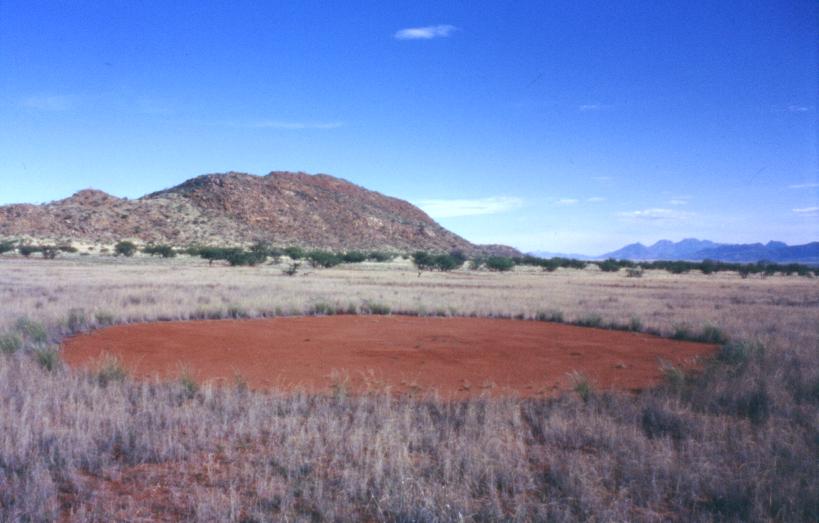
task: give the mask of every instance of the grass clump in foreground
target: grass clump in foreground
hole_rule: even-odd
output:
[[[186,270],[184,257],[174,271],[127,273],[110,264],[98,266],[100,285],[83,272],[81,289],[69,271],[56,273],[65,262],[30,264],[8,255],[3,261],[32,271],[30,281],[0,281],[0,298],[6,300],[1,331],[20,337],[22,348],[0,356],[0,521],[104,521],[133,519],[138,509],[146,519],[199,521],[479,521],[819,521],[819,463],[811,457],[819,455],[819,361],[811,280],[716,278],[695,272],[687,276],[626,280],[627,274],[565,271],[558,278],[533,270],[496,275],[482,271],[468,275],[469,282],[491,281],[494,287],[437,286],[442,278],[384,277],[390,285],[376,286],[365,271],[334,270],[327,280],[351,279],[336,288],[317,278],[270,278],[272,271]],[[657,388],[627,395],[591,389],[584,400],[575,390],[553,399],[480,398],[448,403],[431,397],[255,392],[238,383],[184,385],[178,376],[166,383],[115,377],[102,387],[94,369],[85,374],[57,364],[51,372],[39,363],[34,347],[45,347],[66,330],[69,307],[85,309],[90,326],[101,324],[94,311],[111,311],[113,323],[168,317],[227,317],[227,307],[237,303],[251,313],[299,314],[318,302],[334,313],[347,310],[352,290],[361,294],[352,309],[357,310],[366,299],[401,311],[424,306],[433,314],[518,314],[554,321],[551,307],[571,321],[593,310],[609,320],[627,321],[632,313],[644,319],[644,331],[669,333],[682,309],[690,332],[699,337],[708,321],[716,321],[730,340],[700,372],[686,372],[664,366],[665,381]],[[60,282],[41,291],[43,266]],[[619,277],[629,288],[596,285],[589,277],[607,282]],[[292,303],[295,288],[304,293],[303,301]],[[124,298],[131,294],[143,298],[139,304]]]
[[[116,519],[116,508],[128,506],[118,490],[108,487],[113,477],[129,483],[128,496],[168,493],[139,508],[154,517],[220,521],[319,520],[458,521],[464,519],[546,521],[603,520],[638,521],[673,519],[684,521],[817,520],[816,460],[816,428],[810,421],[819,406],[819,398],[807,394],[816,376],[799,354],[776,355],[733,347],[699,374],[683,375],[660,387],[634,396],[596,391],[579,372],[572,375],[575,390],[555,399],[482,398],[459,402],[372,393],[361,397],[346,393],[346,376],[335,373],[333,395],[255,393],[240,383],[219,387],[198,384],[184,369],[176,383],[131,382],[117,361],[109,361],[90,375],[42,366],[28,358],[0,357],[0,431],[6,436],[0,448],[0,472],[4,481],[0,496],[0,520],[57,520],[69,513],[82,520]],[[36,408],[36,415],[14,416],[21,401]]]

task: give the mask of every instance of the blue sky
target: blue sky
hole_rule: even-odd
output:
[[[274,170],[321,171],[420,205],[445,226],[475,242],[510,244],[526,250],[598,253],[635,241],[697,237],[728,242],[780,240],[795,244],[819,240],[819,166],[817,126],[819,79],[819,5],[813,0],[764,1],[336,2],[0,1],[0,204],[56,200],[90,186],[121,196],[136,197],[204,173],[233,170],[261,174]]]

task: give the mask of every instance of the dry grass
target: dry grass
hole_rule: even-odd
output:
[[[424,274],[419,278],[407,262],[341,267],[288,278],[276,267],[227,269],[184,258],[169,260],[80,258],[51,261],[0,259],[0,332],[15,335],[26,348],[0,355],[0,521],[181,519],[203,521],[336,520],[439,521],[480,520],[819,520],[819,288],[815,280],[795,277],[741,278],[732,274],[676,276],[648,271],[641,279],[592,271]],[[735,340],[701,376],[689,376],[667,367],[667,385],[637,396],[601,395],[592,390],[552,400],[481,399],[447,405],[434,399],[393,398],[383,394],[348,398],[342,385],[328,396],[249,393],[242,385],[219,389],[187,383],[137,383],[123,376],[115,361],[102,362],[96,373],[80,374],[48,362],[51,344],[70,332],[118,322],[199,317],[252,316],[354,308],[365,313],[373,304],[397,312],[549,317],[559,310],[568,322],[598,316],[603,323],[629,324],[636,317],[643,327],[671,335],[684,324],[695,331],[711,323]]]

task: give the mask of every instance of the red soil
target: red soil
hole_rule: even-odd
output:
[[[399,392],[438,392],[444,397],[462,398],[487,393],[515,393],[525,396],[547,395],[573,387],[572,371],[584,374],[596,389],[640,390],[661,380],[661,360],[683,367],[695,367],[697,358],[713,352],[714,345],[669,340],[649,335],[532,321],[471,318],[439,318],[396,316],[332,316],[324,317],[288,317],[254,320],[227,320],[138,324],[110,327],[70,338],[63,343],[63,360],[72,366],[93,368],[107,352],[119,358],[132,376],[177,379],[185,368],[196,380],[232,383],[239,375],[251,388],[291,390],[326,391],[339,384],[354,392],[388,389]]]

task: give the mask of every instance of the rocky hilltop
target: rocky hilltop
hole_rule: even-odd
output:
[[[41,205],[17,204],[0,207],[0,236],[42,238],[107,243],[128,239],[177,245],[204,244],[239,244],[262,240],[276,244],[335,249],[448,250],[458,249],[470,253],[480,252],[514,254],[516,250],[503,246],[478,246],[443,228],[420,209],[405,201],[383,195],[329,175],[283,172],[272,172],[264,176],[231,172],[198,176],[172,188],[149,194],[135,200],[119,198],[94,189],[82,190],[68,198]]]

